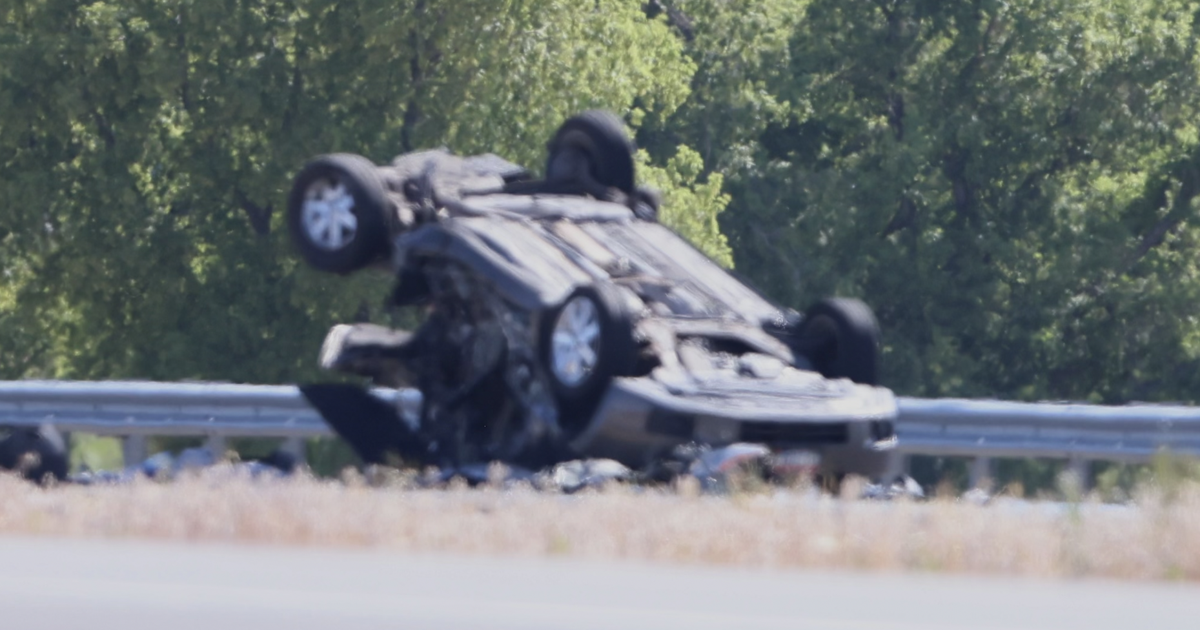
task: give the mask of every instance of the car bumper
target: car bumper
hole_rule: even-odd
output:
[[[570,441],[574,451],[593,457],[608,457],[636,467],[646,465],[678,445],[693,442],[719,446],[741,442],[761,443],[775,450],[812,449],[848,472],[872,473],[878,465],[865,462],[879,460],[895,446],[896,401],[890,391],[880,388],[843,384],[839,391],[767,397],[759,396],[717,395],[673,392],[650,378],[621,378],[613,380],[587,427]]]

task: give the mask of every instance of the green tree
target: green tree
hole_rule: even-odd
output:
[[[858,295],[875,307],[885,331],[887,381],[906,394],[1106,399],[1191,399],[1197,382],[1197,258],[1195,222],[1198,87],[1196,8],[1182,1],[1100,3],[1089,0],[970,1],[957,3],[842,0],[749,3],[682,0],[669,5],[697,68],[691,99],[659,125],[672,140],[700,148],[707,168],[723,175],[732,200],[722,219],[739,269],[783,301],[801,307],[828,293]]]
[[[562,0],[368,2],[337,0],[0,0],[0,251],[5,281],[0,287],[0,374],[7,376],[194,378],[267,382],[310,377],[316,347],[330,322],[356,317],[362,303],[376,304],[386,291],[387,279],[366,273],[349,280],[316,275],[299,265],[283,232],[281,209],[291,173],[314,154],[349,150],[382,162],[407,149],[446,145],[461,153],[490,150],[535,166],[554,127],[570,113],[588,107],[614,108],[635,124],[647,116],[664,117],[686,99],[694,67],[663,19],[648,19],[636,1],[600,0],[585,7]],[[698,194],[714,213],[720,209],[719,180],[706,185],[680,175],[680,167],[698,175],[681,148],[682,162],[653,171],[668,187],[667,198]],[[712,220],[679,225],[716,244]]]

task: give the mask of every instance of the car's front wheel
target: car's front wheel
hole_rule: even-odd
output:
[[[303,258],[312,266],[322,271],[344,274],[360,269],[386,252],[388,235],[386,218],[389,205],[385,186],[374,164],[361,156],[346,154],[332,154],[318,157],[307,164],[296,177],[288,201],[287,222],[293,241]]]
[[[632,323],[615,291],[597,286],[580,287],[556,309],[548,312],[543,322],[541,341],[542,361],[561,409],[560,423],[566,428],[577,428],[588,421],[600,397],[613,377],[629,373],[636,359],[637,349],[633,336]]]

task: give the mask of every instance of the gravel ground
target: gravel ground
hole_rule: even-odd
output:
[[[1200,485],[1141,491],[1127,507],[1085,501],[1072,504],[996,500],[984,506],[957,499],[882,502],[836,498],[808,489],[751,488],[724,495],[701,494],[692,483],[665,490],[616,486],[569,495],[536,491],[526,486],[469,489],[457,484],[443,490],[417,489],[400,477],[370,486],[357,477],[334,481],[304,477],[251,480],[220,467],[170,482],[141,481],[117,486],[70,486],[40,488],[12,477],[0,477],[0,534],[369,547],[417,551],[639,560],[750,566],[932,571],[1039,576],[1078,576],[1135,579],[1200,580]]]

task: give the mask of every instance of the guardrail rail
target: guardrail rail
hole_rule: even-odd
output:
[[[971,458],[971,484],[977,484],[989,475],[994,458],[1055,458],[1067,460],[1084,478],[1092,460],[1144,463],[1163,450],[1200,458],[1200,407],[1149,404],[1110,406],[1064,403],[1024,403],[989,400],[899,398],[897,472],[904,470],[911,454]],[[302,439],[332,435],[329,429],[294,386],[205,383],[38,381],[0,381],[0,426],[27,427],[50,423],[63,431],[123,437],[126,462],[144,459],[146,435],[202,435],[212,449],[223,451],[226,437],[284,437],[285,447],[302,457]],[[411,401],[413,391],[376,389],[375,394],[393,401]]]
[[[899,398],[898,449],[904,455],[935,455],[971,458],[970,484],[977,485],[990,476],[993,458],[1044,458],[1065,459],[1082,480],[1087,480],[1091,461],[1147,463],[1157,454],[1164,451],[1192,457],[1200,456],[1200,407],[1148,404],[1109,406],[1072,403],[1028,403],[988,400]],[[902,461],[896,467],[902,470],[908,465]]]
[[[36,427],[48,422],[63,432],[77,432],[122,437],[125,462],[140,461],[146,457],[145,437],[150,436],[201,436],[213,452],[224,452],[226,437],[276,437],[285,439],[285,447],[299,458],[303,456],[302,439],[332,434],[316,411],[309,406],[295,386],[284,386],[201,383],[38,381],[0,381],[0,425],[12,427]]]

